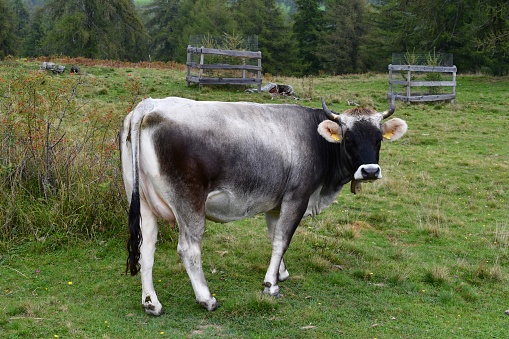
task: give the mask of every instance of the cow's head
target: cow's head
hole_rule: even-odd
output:
[[[357,107],[346,111],[341,114],[337,114],[328,109],[322,97],[322,107],[328,119],[320,123],[318,127],[318,132],[328,141],[332,143],[340,143],[342,152],[342,163],[353,173],[351,190],[355,194],[360,188],[360,182],[380,179],[382,176],[379,164],[379,153],[382,141],[394,141],[402,137],[407,132],[407,125],[405,121],[398,118],[394,118],[383,123],[381,121],[392,115],[395,109],[395,105],[393,101],[388,110],[381,112],[368,108],[363,108]]]

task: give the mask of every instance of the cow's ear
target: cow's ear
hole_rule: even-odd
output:
[[[318,133],[328,141],[332,143],[337,143],[341,142],[342,138],[342,135],[340,126],[336,123],[330,120],[326,120],[324,121],[318,125]]]
[[[398,118],[394,118],[390,120],[381,125],[381,131],[383,136],[383,140],[392,142],[400,138],[406,133],[408,128],[406,122],[403,120]]]

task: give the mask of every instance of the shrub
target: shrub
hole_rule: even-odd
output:
[[[0,79],[0,165],[0,192],[3,197],[0,201],[0,242],[6,243],[24,239],[64,241],[84,235],[92,238],[95,233],[118,229],[118,221],[124,219],[117,214],[124,213],[125,202],[123,198],[116,135],[117,128],[110,128],[113,123],[118,126],[112,112],[98,112],[91,101],[84,101],[83,97],[88,88],[86,75],[62,76],[50,76],[45,73],[22,72],[18,71],[8,80]]]

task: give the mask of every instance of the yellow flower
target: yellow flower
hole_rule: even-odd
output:
[[[72,285],[73,283],[74,282],[70,281],[69,280],[68,285]]]

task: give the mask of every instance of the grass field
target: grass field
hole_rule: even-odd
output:
[[[508,111],[509,79],[459,74],[456,103],[435,103],[419,105],[398,104],[395,115],[409,123],[408,134],[397,142],[383,145],[381,153],[382,181],[363,185],[363,193],[353,196],[345,186],[335,203],[317,217],[302,222],[285,257],[291,277],[280,285],[282,298],[275,299],[262,295],[262,283],[270,255],[270,247],[262,216],[223,225],[209,222],[203,247],[204,268],[211,290],[222,305],[217,311],[207,312],[195,303],[190,282],[176,252],[178,231],[161,222],[154,278],[165,313],[158,318],[145,315],[140,305],[141,285],[138,277],[124,276],[126,227],[125,202],[118,174],[118,153],[115,148],[110,155],[110,180],[86,184],[99,195],[72,198],[83,202],[68,215],[62,215],[43,199],[27,202],[26,223],[3,231],[0,246],[0,323],[3,338],[396,338],[507,338],[509,317],[503,313],[509,306],[509,226],[508,222],[509,182]],[[266,94],[248,94],[238,87],[185,87],[185,71],[179,67],[160,69],[130,65],[91,65],[82,67],[85,90],[77,98],[84,108],[112,114],[111,123],[101,137],[114,142],[117,127],[130,106],[144,96],[158,97],[174,95],[203,100],[274,102],[295,102],[288,98],[272,98]],[[264,82],[272,81],[292,85],[302,99],[299,104],[319,107],[322,95],[333,110],[340,111],[348,108],[347,99],[382,110],[386,108],[387,74],[366,74],[334,77],[296,78],[265,78]],[[0,86],[4,103],[9,81],[38,68],[38,64],[14,61],[0,65]],[[86,204],[98,205],[103,198],[109,200],[89,226],[78,219]],[[39,89],[65,82],[69,76],[47,76]],[[52,218],[31,218],[45,209]],[[77,135],[80,124],[75,122],[70,128]],[[4,104],[0,108],[0,116],[6,112]]]

